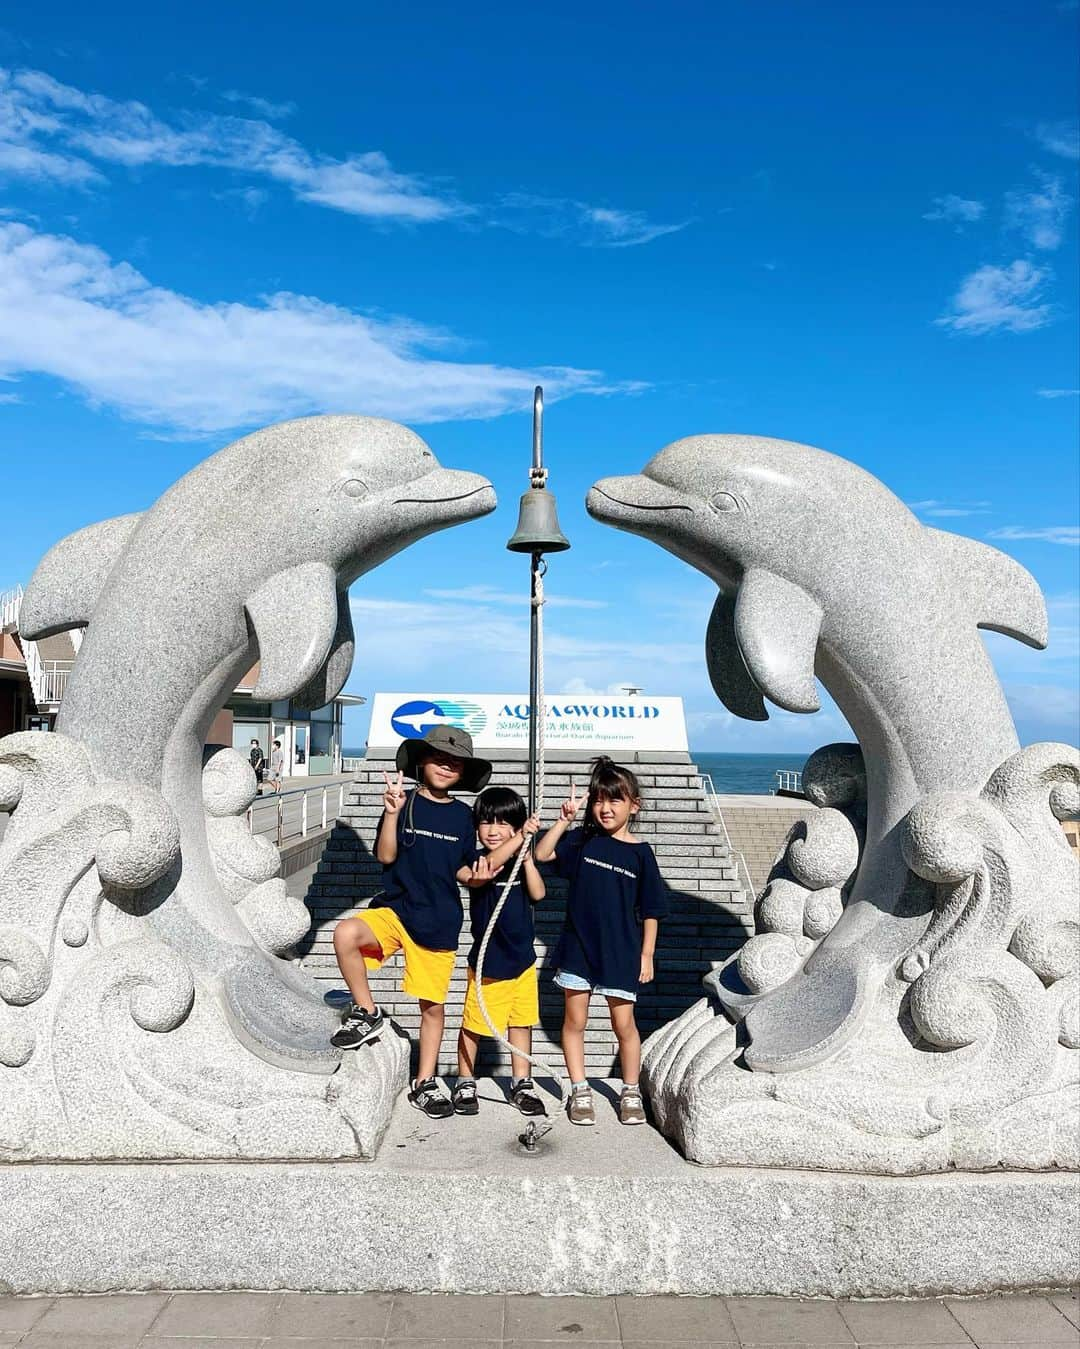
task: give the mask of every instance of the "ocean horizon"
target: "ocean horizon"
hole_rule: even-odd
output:
[[[776,775],[778,771],[801,771],[808,756],[807,752],[793,752],[785,754],[728,753],[690,750],[691,757],[701,772],[710,775],[716,792],[724,794],[769,794],[775,791],[777,784]],[[363,758],[364,750],[345,748],[342,754],[348,758]]]

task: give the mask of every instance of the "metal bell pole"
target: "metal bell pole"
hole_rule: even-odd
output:
[[[532,456],[529,490],[520,499],[518,528],[507,544],[507,550],[531,554],[530,590],[529,778],[528,797],[530,815],[536,808],[536,758],[538,727],[538,627],[537,582],[546,571],[543,555],[547,552],[565,551],[571,546],[558,525],[555,497],[546,490],[547,473],[543,465],[543,389],[539,385],[534,390]]]

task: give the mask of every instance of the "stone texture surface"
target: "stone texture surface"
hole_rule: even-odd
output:
[[[24,599],[20,624],[28,638],[87,626],[54,735],[22,733],[0,741],[0,805],[13,813],[0,847],[0,1158],[372,1156],[407,1072],[407,1044],[392,1032],[344,1065],[328,1043],[337,1021],[313,980],[289,956],[309,923],[304,905],[288,894],[272,844],[249,837],[243,817],[257,790],[249,765],[235,750],[203,751],[211,720],[241,674],[259,660],[258,696],[326,703],[347,677],[354,645],[346,589],[352,581],[419,537],[494,509],[494,495],[485,478],[440,468],[425,443],[404,427],[375,419],[334,415],[285,423],[244,438],[194,468],[145,513],[89,527],[56,545],[39,565]],[[280,508],[274,533],[249,540],[250,487],[269,483]]]
[[[710,436],[675,442],[635,477],[603,480],[589,493],[588,508],[599,519],[655,540],[709,575],[721,590],[707,634],[707,665],[717,694],[735,713],[757,719],[767,714],[747,690],[795,712],[816,710],[815,675],[828,688],[858,736],[858,746],[829,745],[806,764],[803,783],[816,811],[792,831],[756,909],[757,933],[704,982],[710,997],[650,1039],[643,1069],[658,1121],[697,1162],[827,1167],[898,1173],[946,1168],[1080,1166],[1080,891],[1075,860],[1063,842],[1060,820],[1080,807],[1080,758],[1068,745],[1019,748],[1010,713],[976,629],[992,628],[1039,647],[1046,642],[1046,608],[1035,581],[1015,562],[987,546],[925,527],[882,484],[851,463],[802,445],[750,437]]]
[[[512,1148],[511,1120],[464,1149],[465,1165],[454,1165],[458,1148],[432,1147],[432,1124],[412,1115],[393,1132],[376,1162],[118,1164],[12,1166],[0,1196],[0,1219],[7,1238],[0,1253],[0,1285],[22,1293],[184,1287],[566,1293],[717,1293],[877,1297],[1064,1286],[1075,1276],[1075,1253],[1058,1235],[1076,1214],[1076,1177],[995,1174],[891,1179],[743,1169],[699,1170],[676,1158],[650,1130],[620,1130],[613,1116],[604,1115],[593,1134],[591,1153],[578,1167],[564,1135],[543,1159],[522,1159]],[[437,1242],[432,1238],[432,1214],[447,1226]]]
[[[647,802],[635,830],[652,845],[670,891],[672,914],[660,925],[656,981],[642,992],[637,1009],[638,1025],[646,1034],[678,1016],[700,997],[702,977],[717,959],[737,951],[752,929],[751,901],[692,762],[640,762],[634,765]],[[304,967],[325,987],[342,987],[331,943],[334,925],[382,888],[382,869],[372,855],[375,829],[382,810],[383,772],[393,768],[390,760],[371,750],[360,768],[306,897],[311,915],[311,934],[301,945]],[[560,1035],[564,998],[552,982],[554,971],[548,960],[565,915],[565,883],[549,877],[547,898],[535,910],[540,978],[540,1024],[533,1038],[537,1051],[551,1063],[561,1063]],[[415,1039],[420,1026],[417,1002],[400,993],[401,961],[397,956],[370,978],[376,998]],[[616,1071],[617,1047],[604,1001],[594,998],[586,1034],[586,1064],[590,1073],[606,1076]],[[559,759],[547,764],[548,815],[568,793],[571,776],[578,784],[588,780],[589,762]],[[472,935],[466,920],[448,1000],[447,1026],[456,1027],[465,996],[466,958]],[[526,765],[521,759],[495,759],[492,784],[526,791]],[[481,1071],[508,1069],[508,1055],[492,1040],[483,1040],[480,1056]],[[453,1033],[445,1036],[440,1071],[455,1072],[456,1053]]]

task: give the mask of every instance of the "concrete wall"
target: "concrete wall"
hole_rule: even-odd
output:
[[[681,1013],[701,995],[701,980],[712,964],[739,947],[751,930],[751,903],[737,879],[735,865],[707,803],[693,763],[635,763],[647,804],[636,831],[653,846],[671,892],[672,914],[660,927],[655,985],[638,1002],[638,1023],[644,1035]],[[313,917],[313,929],[303,948],[305,966],[329,987],[342,987],[333,954],[332,933],[338,919],[354,912],[381,887],[381,870],[371,853],[384,789],[383,771],[393,767],[389,758],[366,757],[322,857],[307,898]],[[537,950],[541,965],[541,1024],[533,1041],[539,1053],[560,1063],[561,992],[552,986],[547,957],[559,934],[565,910],[565,886],[551,878],[547,898],[537,909]],[[616,1074],[616,1048],[603,999],[595,999],[586,1036],[588,1070],[595,1076]],[[415,1038],[418,1028],[417,1003],[399,993],[401,962],[397,956],[372,980],[377,1000]],[[447,1030],[439,1071],[453,1072],[455,1044],[466,980],[466,956],[471,940],[467,917],[448,1003]],[[588,764],[584,761],[549,763],[544,821],[550,823],[568,792],[571,773],[578,784],[588,781]],[[526,765],[521,760],[498,763],[491,782],[525,791]],[[502,1051],[494,1052],[494,1042],[486,1042],[481,1070],[508,1068]]]

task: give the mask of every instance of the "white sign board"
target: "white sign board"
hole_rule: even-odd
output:
[[[674,697],[546,694],[545,745],[554,750],[689,752],[682,698]],[[453,725],[469,731],[477,750],[528,749],[528,695],[497,694],[379,693],[374,696],[368,742],[378,748],[394,747],[404,738],[420,737],[438,725]]]

